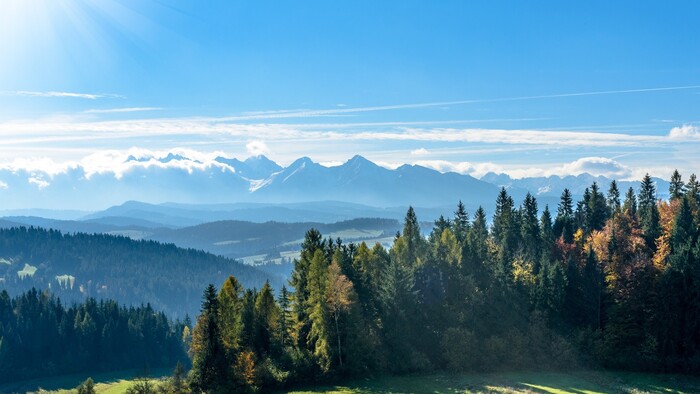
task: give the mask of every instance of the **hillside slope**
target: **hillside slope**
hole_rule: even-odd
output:
[[[64,234],[58,231],[33,228],[0,229],[0,286],[13,294],[35,287],[42,289],[49,288],[65,301],[77,300],[89,296],[100,298],[111,298],[127,305],[150,304],[174,317],[182,317],[187,313],[194,315],[199,309],[202,291],[209,283],[220,284],[230,275],[234,275],[247,287],[261,287],[268,278],[275,287],[281,286],[280,280],[236,261],[193,249],[183,249],[171,244],[163,244],[153,241],[136,241],[128,238],[101,234]]]

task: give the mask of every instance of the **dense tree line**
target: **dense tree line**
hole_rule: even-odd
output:
[[[193,331],[190,353],[194,363],[188,379],[193,392],[227,392],[262,389],[341,376],[385,372],[399,373],[438,369],[483,371],[497,369],[598,367],[700,373],[700,245],[698,241],[700,218],[700,184],[694,175],[685,183],[677,172],[672,177],[669,201],[657,201],[655,185],[647,175],[638,190],[620,191],[613,181],[606,192],[594,183],[577,203],[566,189],[557,207],[540,209],[534,196],[528,194],[519,206],[504,188],[498,196],[491,226],[482,208],[470,216],[460,202],[453,218],[439,218],[428,237],[423,237],[413,208],[407,212],[402,233],[397,233],[392,247],[345,244],[340,240],[324,239],[318,230],[307,231],[290,283],[294,292],[282,289],[276,301],[269,284],[258,290],[246,290],[231,276],[218,292],[212,284],[206,289],[200,315]]]
[[[82,303],[66,306],[57,298],[49,293],[32,289],[13,298],[4,290],[0,292],[0,381],[9,381],[68,373],[88,371],[97,372],[123,369],[146,368],[175,365],[179,360],[186,360],[183,332],[188,333],[187,322],[170,322],[164,313],[155,311],[150,305],[126,308],[113,301],[97,301],[90,297]]]
[[[137,305],[148,302],[157,310],[165,312],[170,316],[183,318],[186,313],[193,315],[198,311],[200,291],[208,282],[221,283],[230,273],[235,275],[249,287],[261,287],[269,275],[233,260],[196,250],[179,248],[171,244],[163,244],[153,241],[138,241],[125,237],[102,234],[67,234],[54,230],[20,227],[0,230],[0,288],[6,289],[12,296],[35,287],[50,290],[66,302],[81,301],[88,297],[115,299],[128,305]],[[26,265],[37,269],[30,275],[22,274]]]

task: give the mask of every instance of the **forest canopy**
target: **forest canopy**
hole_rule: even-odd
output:
[[[435,370],[476,371],[594,367],[617,369],[693,373],[700,373],[700,245],[698,241],[700,218],[700,184],[693,174],[685,184],[676,171],[670,183],[670,201],[658,201],[655,185],[647,174],[638,190],[621,191],[614,180],[605,191],[594,182],[577,203],[565,189],[557,207],[539,207],[536,198],[529,193],[519,206],[504,188],[499,192],[491,227],[482,208],[469,215],[460,201],[452,218],[439,217],[428,238],[422,237],[414,210],[409,208],[402,229],[388,251],[380,245],[344,244],[341,239],[326,239],[314,228],[306,233],[300,258],[296,261],[289,289],[283,287],[276,301],[270,286],[246,290],[231,276],[218,291],[212,284],[206,289],[201,314],[192,333],[190,387],[196,392],[264,389],[343,376]]]

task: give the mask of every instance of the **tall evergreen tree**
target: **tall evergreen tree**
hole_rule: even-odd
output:
[[[328,311],[326,307],[326,295],[329,283],[328,274],[328,269],[329,263],[320,249],[314,255],[309,268],[308,279],[309,277],[309,297],[307,301],[308,316],[311,324],[308,341],[318,364],[322,371],[329,372],[332,364],[331,333]]]
[[[627,192],[625,198],[623,206],[623,211],[628,215],[633,218],[637,218],[637,199],[634,190],[631,186]]]
[[[254,347],[256,354],[266,356],[277,350],[278,340],[277,338],[279,317],[280,313],[277,305],[275,301],[273,292],[269,282],[266,282],[258,293],[255,301],[254,340]]]
[[[541,230],[538,217],[538,209],[536,199],[528,192],[521,207],[521,237],[523,241],[523,248],[525,253],[533,262],[538,263],[541,249]]]
[[[420,226],[413,207],[409,207],[405,217],[402,238],[404,239],[406,248],[406,253],[403,260],[403,263],[412,268],[418,264],[425,248],[425,242],[421,234]]]
[[[279,320],[277,326],[279,331],[278,335],[281,345],[284,347],[291,345],[290,339],[290,335],[293,325],[293,318],[291,314],[291,303],[292,295],[284,284],[283,284],[278,297],[278,304],[280,309]]]
[[[211,392],[222,389],[228,380],[224,346],[221,339],[218,315],[219,309],[217,291],[214,285],[210,284],[204,291],[201,314],[196,327],[193,341],[194,353],[193,365],[190,374],[190,385],[196,392]]]
[[[695,174],[691,174],[687,183],[686,188],[686,193],[692,200],[696,205],[700,202],[700,181],[698,181]]]
[[[607,207],[605,198],[603,194],[600,190],[596,182],[593,182],[590,191],[587,208],[585,211],[585,219],[584,228],[589,232],[602,229],[603,226],[607,217]],[[584,202],[586,199],[584,195]]]
[[[610,213],[611,216],[615,216],[621,211],[621,207],[620,192],[616,181],[612,180],[608,191],[607,202]]]
[[[656,239],[660,234],[659,213],[657,205],[656,191],[654,183],[649,174],[646,174],[642,181],[640,187],[638,208],[641,226],[644,233],[647,244],[651,249],[655,249],[655,243]]]
[[[682,178],[678,170],[674,170],[674,171],[670,180],[669,187],[669,195],[671,200],[680,198],[684,195],[685,191],[685,184],[683,183]]]
[[[556,238],[563,237],[566,243],[573,243],[574,224],[573,198],[571,192],[565,188],[561,196],[553,229]]]
[[[234,276],[229,276],[222,286],[218,295],[219,311],[219,318],[221,325],[221,339],[230,359],[235,359],[235,354],[240,348],[240,344],[241,334],[243,329],[241,319],[243,304],[242,300],[243,292],[243,287]]]
[[[453,232],[461,244],[466,240],[467,233],[469,229],[469,216],[463,203],[460,200],[457,207],[457,209],[454,214],[453,227]]]

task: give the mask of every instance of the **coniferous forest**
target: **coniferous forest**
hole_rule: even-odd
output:
[[[57,298],[33,290],[12,299],[4,292],[0,295],[0,360],[19,376],[82,370],[86,365],[113,368],[175,364],[186,348],[192,365],[185,386],[178,379],[178,389],[206,393],[264,391],[349,377],[443,370],[458,372],[537,369],[550,370],[593,368],[700,374],[700,183],[693,174],[685,183],[677,171],[670,182],[670,201],[657,200],[654,182],[646,175],[639,190],[619,190],[614,180],[605,190],[594,182],[577,202],[566,189],[557,207],[540,207],[531,194],[518,205],[504,188],[497,197],[495,213],[490,221],[482,208],[471,214],[459,202],[452,218],[439,217],[428,237],[421,234],[414,210],[409,207],[402,230],[387,251],[382,245],[346,244],[340,239],[326,239],[314,228],[307,232],[288,287],[275,292],[268,282],[259,289],[245,289],[233,275],[217,288],[212,284],[205,289],[197,322],[172,322],[149,306],[127,309],[112,302],[91,300],[65,308]]]
[[[437,370],[468,371],[593,368],[692,373],[700,373],[700,245],[698,239],[700,216],[700,183],[693,174],[686,184],[677,171],[671,180],[670,201],[657,201],[655,185],[647,175],[638,190],[619,190],[614,180],[605,190],[594,182],[577,203],[566,189],[557,207],[540,207],[530,194],[518,206],[504,188],[499,194],[491,226],[482,208],[470,215],[460,202],[452,218],[439,218],[427,239],[421,235],[413,208],[407,211],[404,227],[388,251],[380,245],[344,244],[342,240],[324,239],[317,230],[307,231],[288,291],[285,287],[275,296],[269,284],[258,290],[244,289],[233,276],[217,290],[212,284],[205,290],[201,313],[193,330],[190,352],[193,364],[188,379],[193,392],[242,392],[325,380],[345,376]]]
[[[170,367],[179,361],[186,361],[185,350],[181,336],[189,321],[171,323],[164,313],[155,311],[150,305],[126,308],[113,301],[97,301],[90,297],[82,303],[66,306],[57,298],[47,292],[41,292],[34,289],[12,298],[3,289],[0,293],[0,382],[78,372],[91,372],[164,366]]]

